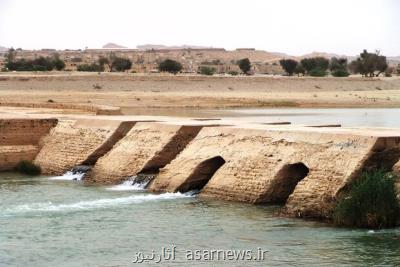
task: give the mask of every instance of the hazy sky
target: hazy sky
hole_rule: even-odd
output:
[[[240,47],[252,47],[269,51],[282,52],[298,55],[315,51],[332,52],[350,55],[358,54],[364,47],[370,50],[380,49],[383,54],[390,56],[400,55],[400,0],[226,0],[0,0],[0,45],[9,47],[36,48],[99,48],[109,41],[133,48],[140,44],[195,45],[222,47],[229,49]]]

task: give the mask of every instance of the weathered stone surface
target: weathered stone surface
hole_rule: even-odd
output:
[[[51,128],[57,124],[57,119],[0,119],[0,146],[7,145],[37,145],[42,137],[48,133]]]
[[[43,140],[43,147],[35,159],[35,163],[42,167],[42,173],[49,174],[60,175],[76,165],[80,165],[88,161],[93,164],[98,158],[103,155],[122,137],[121,134],[134,123],[123,124],[119,121],[105,120],[61,120],[58,124]],[[121,127],[125,129],[120,131]]]
[[[137,123],[126,136],[119,141],[107,154],[99,159],[92,170],[86,178],[86,182],[93,182],[103,184],[115,184],[141,172],[157,172],[159,168],[163,167],[179,154],[185,147],[187,143],[195,137],[201,128],[201,126],[191,126],[169,125],[157,123],[146,123]]]
[[[0,171],[5,171],[12,170],[19,161],[24,160],[32,161],[39,151],[40,147],[39,146],[40,139],[49,132],[51,128],[57,124],[57,119],[2,119],[0,122]]]
[[[30,145],[22,145],[20,146],[0,146],[0,171],[8,171],[13,169],[16,165],[16,164],[22,160],[26,160],[31,161],[34,159],[38,152],[39,151],[38,146]]]
[[[398,176],[400,177],[400,161],[399,161],[394,165],[393,169],[393,173]]]
[[[256,130],[229,128],[203,128],[198,135],[177,158],[160,171],[160,173],[150,186],[151,191],[176,191],[186,182],[186,189],[194,189],[187,186],[191,180],[199,176],[195,171],[201,172],[197,167],[206,160],[220,156],[226,161],[215,173],[199,194],[204,197],[258,203],[282,201],[288,197],[284,191],[282,186],[290,172],[284,173],[290,164],[303,163],[308,169],[307,176],[297,184],[287,200],[286,209],[289,214],[304,216],[329,216],[332,206],[339,191],[364,168],[375,163],[377,158],[370,160],[379,153],[381,158],[398,158],[399,146],[396,138],[387,142],[383,142],[377,137],[347,134],[330,134],[325,132],[311,131],[307,132]]]

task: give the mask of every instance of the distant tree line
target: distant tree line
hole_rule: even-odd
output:
[[[284,59],[280,60],[280,64],[285,72],[290,76],[294,74],[300,75],[307,75],[315,77],[322,77],[327,75],[329,70],[333,77],[345,77],[349,76],[351,72],[355,74],[360,74],[366,77],[377,77],[384,72],[386,76],[390,76],[393,70],[389,71],[389,67],[385,56],[380,55],[379,50],[374,53],[370,53],[364,50],[357,59],[348,64],[347,58],[338,58],[334,57],[329,60],[329,59],[322,57],[303,58],[300,62],[293,59]]]
[[[379,50],[372,54],[365,49],[357,58],[349,63],[347,58],[339,58],[333,57],[330,60],[324,57],[318,57],[304,58],[299,61],[292,59],[283,59],[279,62],[284,71],[290,76],[295,75],[307,75],[315,77],[322,77],[330,74],[335,77],[347,77],[351,73],[360,74],[366,77],[377,77],[383,73],[386,76],[390,76],[394,73],[400,74],[400,63],[396,68],[389,65],[385,56],[381,55]],[[5,70],[16,71],[40,71],[63,70],[66,66],[64,61],[60,59],[60,56],[56,53],[49,57],[39,57],[31,60],[23,59],[17,59],[17,50],[11,48],[6,55],[6,59]],[[111,72],[123,72],[132,68],[132,63],[129,59],[116,56],[113,52],[108,55],[100,57],[96,62],[89,64],[80,64],[76,67],[78,71],[96,72],[104,72],[106,69]],[[183,67],[180,62],[170,59],[165,59],[158,64],[158,70],[161,72],[167,72],[176,74],[182,71]],[[219,65],[223,64],[219,59],[211,61],[203,61],[202,64],[207,66],[200,66],[197,72],[203,75],[212,75],[217,72],[216,68],[208,65]],[[237,64],[243,74],[247,75],[251,74],[252,65],[249,58],[244,58],[237,61],[233,60],[230,63]],[[82,62],[82,58],[73,58],[71,62]],[[229,74],[234,75],[239,74],[235,71],[230,71]],[[274,62],[273,65],[278,65]]]
[[[65,61],[61,60],[58,54],[56,53],[51,57],[39,57],[31,60],[23,59],[16,59],[17,54],[17,50],[11,48],[6,55],[6,61],[5,68],[10,71],[50,71],[55,70],[62,71],[65,67]]]
[[[129,70],[132,66],[132,62],[128,59],[115,56],[115,54],[111,53],[108,56],[104,57],[100,57],[97,62],[98,63],[86,64],[81,64],[77,66],[77,70],[79,71],[96,72],[104,72],[105,70],[105,66],[108,66],[109,71],[112,72],[116,71],[117,72],[123,72]]]

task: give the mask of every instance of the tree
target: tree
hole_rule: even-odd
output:
[[[400,64],[398,64],[397,69],[397,75],[400,75]]]
[[[245,58],[240,60],[239,59],[238,64],[239,68],[241,69],[243,73],[248,74],[251,69],[251,63],[249,59],[247,58]]]
[[[292,76],[295,71],[298,64],[299,63],[295,60],[291,59],[282,59],[281,61],[280,59],[280,64],[285,71],[289,76]]]
[[[108,65],[110,73],[111,72],[113,72],[114,68],[114,60],[117,58],[113,52],[111,52],[105,57],[103,57],[103,56],[98,59],[98,64],[102,69],[103,72],[105,68],[105,65]]]
[[[112,65],[113,69],[119,72],[122,72],[128,70],[132,67],[132,62],[128,59],[117,57],[116,56],[113,60]]]
[[[305,69],[301,63],[297,64],[297,65],[294,72],[296,74],[297,74],[299,77],[301,73],[303,76],[306,74],[306,70]]]
[[[158,67],[159,71],[163,72],[167,72],[171,73],[176,74],[182,70],[182,64],[174,60],[168,59],[166,59],[160,63]]]
[[[374,53],[370,53],[366,50],[364,50],[357,59],[351,62],[349,66],[350,70],[354,73],[358,73],[364,76],[374,77],[374,76],[378,77],[381,73],[385,72],[388,67],[388,65],[386,57],[381,55],[379,51],[377,51]]]
[[[53,58],[52,62],[53,68],[54,68],[59,71],[63,70],[65,67],[66,66],[64,61],[60,59],[60,57],[58,53],[56,53],[53,56]]]
[[[301,60],[301,63],[304,68],[309,75],[314,76],[325,76],[329,66],[329,60],[323,57],[314,57],[312,58],[305,58]]]
[[[110,62],[109,58],[105,57],[100,57],[98,60],[98,64],[101,68],[103,72],[105,69],[105,65],[109,65],[110,63]],[[111,67],[110,70],[111,72]]]
[[[347,62],[347,58],[339,58],[333,57],[332,59],[331,57],[329,68],[331,72],[332,76],[337,77],[347,77],[351,74],[348,71]]]
[[[16,58],[17,52],[14,48],[10,48],[8,51],[8,53],[4,56],[6,57],[6,61],[7,63],[14,62],[14,61]]]

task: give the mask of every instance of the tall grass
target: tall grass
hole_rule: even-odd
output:
[[[381,170],[377,170],[375,171],[367,172],[363,173],[361,179],[354,183],[348,195],[340,200],[337,205],[334,212],[334,222],[336,225],[363,228],[372,228],[377,229],[394,227],[398,224],[400,217],[400,210],[399,201],[396,196],[395,183],[394,176]]]

